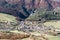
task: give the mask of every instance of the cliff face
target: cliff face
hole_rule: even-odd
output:
[[[43,8],[45,7],[49,9],[53,9],[57,7],[60,7],[60,0],[0,0],[0,12],[1,12],[13,15],[17,17],[18,17],[23,20],[23,19],[27,18],[30,14],[32,12],[36,9],[40,7],[44,7]]]

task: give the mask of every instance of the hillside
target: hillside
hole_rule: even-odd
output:
[[[52,10],[57,7],[60,7],[60,0],[56,1],[57,0],[28,0],[30,1],[26,0],[16,0],[18,1],[14,0],[15,1],[11,0],[0,0],[0,10],[1,8],[0,12],[3,13],[5,13],[13,15],[20,18],[20,20],[23,20],[27,18],[27,16],[28,18],[31,13],[32,12],[38,8],[41,7],[45,8],[45,6],[48,10]]]
[[[55,20],[57,18],[60,19],[60,0],[0,0],[0,39],[5,39],[3,40],[8,39],[12,40],[10,39],[14,40],[18,39],[19,40],[29,40],[27,39],[32,40],[60,40],[60,20]],[[26,21],[19,21],[15,19],[24,20]],[[54,20],[50,20],[53,19],[54,19]],[[32,20],[34,21],[29,21]]]
[[[0,31],[6,31],[15,30],[16,26],[18,26],[19,23],[18,22],[16,19],[16,17],[14,17],[14,16],[2,13],[0,13]]]
[[[16,22],[16,20],[17,22],[16,17],[14,17],[14,16],[3,13],[0,13],[0,22],[8,21],[9,22]]]
[[[55,28],[60,28],[60,27],[55,26],[52,24],[52,22],[45,22],[45,23],[40,23],[39,21],[33,21],[33,22],[32,21],[21,21],[20,23],[16,23],[18,21],[15,19],[16,17],[9,15],[8,14],[0,13],[0,39],[5,39],[8,40],[8,39],[14,39],[14,40],[18,38],[20,40],[21,39],[21,40],[28,40],[29,39],[29,40],[59,40],[60,39],[60,35],[58,33],[60,33],[59,29],[58,31],[54,31],[55,30]],[[58,22],[53,22],[55,25],[58,25],[59,24],[59,21]],[[50,26],[48,24],[52,24],[53,25],[53,27],[51,27],[51,30],[49,30],[51,25]],[[13,22],[12,24],[11,22]],[[7,22],[7,21],[9,21]],[[48,25],[48,26],[47,26]],[[53,30],[54,29],[54,30]],[[58,32],[59,31],[59,32]]]

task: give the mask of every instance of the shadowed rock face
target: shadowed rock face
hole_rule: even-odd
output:
[[[47,7],[49,9],[53,9],[57,7],[60,7],[60,1],[59,3],[60,0],[56,1],[57,0],[0,0],[0,12],[5,13],[16,16],[17,17],[21,20],[23,20],[27,18],[31,13],[32,12],[36,9],[40,7]]]

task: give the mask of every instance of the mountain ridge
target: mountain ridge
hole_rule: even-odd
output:
[[[60,0],[28,0],[30,1],[26,0],[16,0],[18,1],[14,0],[0,0],[0,13],[6,13],[17,17],[21,20],[23,20],[27,18],[27,16],[28,18],[31,13],[32,12],[38,8],[43,7],[41,8],[45,8],[45,7],[49,9],[49,10],[53,9],[57,7],[60,7],[60,1],[59,3]]]

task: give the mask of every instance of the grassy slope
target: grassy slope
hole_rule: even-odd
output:
[[[45,22],[44,25],[49,26],[51,25],[55,27],[56,28],[60,28],[60,20],[54,21],[50,21],[52,20]],[[47,36],[49,40],[60,40],[60,36],[54,36],[51,35]]]
[[[10,22],[11,21],[15,22],[16,21],[15,18],[17,17],[10,16],[12,15],[4,14],[0,13],[0,22],[5,20]],[[45,22],[44,25],[49,26],[50,25],[54,25],[52,26],[60,28],[60,24],[59,26],[60,22],[60,21],[54,22],[50,22],[52,21],[48,22]],[[53,36],[49,35],[47,36],[49,40],[60,40],[60,37],[56,36]],[[15,31],[10,31],[13,32],[17,32]],[[17,33],[19,33],[18,31]],[[35,34],[36,34],[36,33],[35,32]],[[24,40],[25,40],[25,39],[24,38]],[[27,40],[28,40],[28,39],[27,38]]]
[[[47,36],[49,40],[60,40],[60,36],[53,36],[49,35]]]
[[[15,22],[16,21],[16,17],[14,17],[14,16],[2,13],[0,13],[0,22],[7,21],[11,22]]]
[[[49,26],[51,25],[55,27],[56,28],[60,28],[60,20],[54,21],[50,21],[52,20],[49,21],[44,23],[44,25]]]

